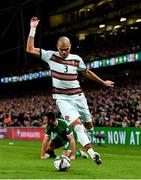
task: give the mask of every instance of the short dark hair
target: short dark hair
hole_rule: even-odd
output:
[[[46,111],[45,116],[49,117],[48,118],[48,120],[52,119],[50,120],[55,120],[56,118],[56,116],[54,112],[47,112]]]

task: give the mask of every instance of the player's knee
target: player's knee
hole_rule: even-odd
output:
[[[47,147],[46,151],[50,152],[50,151],[54,150],[54,145],[50,143]]]
[[[75,131],[80,133],[84,133],[84,126],[81,124],[77,124],[74,128]]]
[[[81,120],[79,118],[77,119],[76,120],[72,122],[71,126],[74,128],[76,127],[74,126],[81,125],[82,125]]]
[[[85,126],[87,130],[91,130],[93,127],[93,123],[91,122],[87,122],[85,125]]]

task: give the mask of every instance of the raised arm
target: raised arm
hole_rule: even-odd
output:
[[[38,25],[40,20],[36,17],[33,17],[30,21],[30,30],[29,35],[27,41],[26,52],[30,53],[36,56],[36,57],[40,57],[40,49],[39,48],[35,48],[34,45],[34,39],[36,31],[36,29]]]
[[[94,80],[99,83],[108,87],[114,87],[114,82],[109,80],[103,81],[105,80],[103,80],[94,73],[91,71],[87,69],[87,70],[82,72],[83,75],[88,78],[92,80]]]

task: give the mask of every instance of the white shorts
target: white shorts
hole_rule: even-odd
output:
[[[69,125],[77,119],[80,118],[82,122],[91,122],[92,120],[92,115],[91,115],[88,107],[86,98],[84,97],[82,97],[78,99],[58,99],[57,98],[56,103],[64,119],[67,120],[67,121]]]

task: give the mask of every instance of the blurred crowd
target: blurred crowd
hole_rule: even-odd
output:
[[[88,104],[91,112],[93,116],[93,122],[95,126],[114,127],[141,127],[141,79],[137,80],[131,80],[127,82],[127,80],[121,82],[116,84],[115,88],[111,89],[103,87],[97,87],[93,88],[92,86],[86,85],[85,86],[84,92],[88,100]],[[6,97],[1,97],[0,102],[0,126],[5,127],[10,126],[33,127],[44,127],[44,122],[43,118],[45,113],[52,110],[56,113],[58,117],[60,117],[60,113],[56,107],[55,102],[52,98],[51,92],[47,90],[43,90],[43,91],[26,94],[23,96],[17,95]]]
[[[111,32],[111,34],[106,34],[98,35],[95,37],[91,37],[86,38],[86,40],[80,44],[80,50],[79,48],[80,54],[83,58],[85,62],[98,60],[107,58],[120,56],[124,55],[141,51],[141,41],[138,37],[140,33],[140,30],[133,31],[133,30],[127,33],[122,32],[122,34],[120,30],[116,32]]]
[[[90,52],[88,52],[88,55],[83,55],[83,58],[85,62],[93,61],[112,57],[120,56],[128,54],[137,52],[141,51],[141,42],[138,42],[138,43],[136,46],[133,41],[129,41],[128,43],[129,45],[124,48],[124,42],[121,42],[121,39],[118,45],[115,44],[115,45],[107,41],[106,40],[104,44],[104,40],[102,40],[102,44],[100,49],[100,47],[95,47],[94,50],[95,49],[93,53],[93,50]]]
[[[86,91],[86,95],[89,103],[89,106],[93,115],[93,121],[94,125],[100,127],[100,126],[109,127],[141,127],[141,90],[131,83],[127,84],[129,85],[122,86],[118,86],[112,89],[109,89],[105,88],[105,89],[89,90]]]

